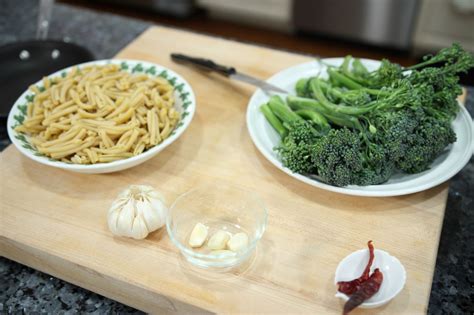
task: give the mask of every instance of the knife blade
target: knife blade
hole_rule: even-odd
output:
[[[265,91],[271,91],[281,93],[288,94],[288,91],[273,85],[265,81],[237,71],[234,67],[231,67],[220,65],[209,59],[192,57],[183,54],[173,53],[171,55],[171,59],[176,62],[184,64],[190,64],[207,71],[212,71],[220,74],[226,77],[253,85]]]

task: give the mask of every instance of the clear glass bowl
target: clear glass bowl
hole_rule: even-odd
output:
[[[248,258],[252,254],[266,227],[267,219],[267,212],[262,201],[256,193],[233,185],[221,184],[202,186],[187,192],[177,198],[169,212],[166,224],[169,237],[178,248],[186,259],[193,265],[205,268],[224,268],[236,266]],[[193,248],[188,245],[189,237],[196,223],[202,223],[208,227],[208,239],[218,230],[223,230],[231,233],[244,232],[249,236],[248,246],[238,252],[214,254],[204,245],[199,248]]]

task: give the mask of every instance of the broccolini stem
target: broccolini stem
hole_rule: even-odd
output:
[[[352,64],[352,66],[354,70],[354,72],[360,75],[368,75],[369,73],[369,71],[367,69],[358,58],[355,58]]]
[[[288,104],[293,111],[304,109],[313,110],[323,114],[328,111],[324,108],[317,101],[313,99],[295,96],[288,96],[287,99]]]
[[[314,96],[318,100],[320,104],[330,112],[341,113],[349,115],[362,115],[366,113],[371,111],[372,109],[376,107],[377,103],[373,103],[372,105],[368,106],[361,107],[353,106],[347,106],[334,104],[329,101],[324,94],[321,88],[321,81],[317,79],[310,80],[310,86]]]
[[[439,51],[436,55],[432,56],[429,55],[424,57],[425,61],[405,68],[404,67],[404,71],[411,70],[415,70],[431,65],[439,63],[443,63],[452,65],[461,62],[465,57],[469,57],[469,54],[465,52],[463,48],[457,43],[453,43],[451,47],[444,48]],[[472,61],[472,54],[470,60]]]
[[[351,79],[350,78],[334,69],[328,68],[328,72],[330,76],[333,80],[338,82],[344,86],[350,89],[360,89],[364,87],[360,84]]]
[[[362,90],[369,94],[376,96],[390,96],[392,93],[389,91],[375,89],[367,88],[363,88]]]
[[[291,110],[284,102],[279,96],[272,96],[269,101],[268,104],[269,107],[273,113],[275,115],[281,120],[283,124],[285,123],[289,123],[296,120],[301,120],[302,118]]]
[[[329,128],[330,126],[326,118],[321,114],[315,111],[306,109],[303,109],[295,111],[300,117],[311,120],[313,122],[319,126],[323,128]]]
[[[309,80],[308,78],[301,78],[303,79],[299,79],[296,84],[295,89],[297,93],[297,95],[303,96],[305,93],[307,89],[307,87]]]
[[[416,70],[420,68],[422,68],[426,66],[432,65],[433,64],[438,63],[441,61],[431,59],[408,67],[406,67],[403,70],[403,71]]]
[[[324,115],[329,114],[331,114],[331,110],[322,105],[319,101],[309,98],[300,97],[292,96],[287,96],[287,101],[291,109],[295,110],[306,109],[313,110],[319,113]]]
[[[336,98],[343,99],[344,97],[344,92],[337,88],[332,87],[329,83],[325,81],[319,80],[319,83],[323,92],[325,93],[329,93],[336,97]],[[364,87],[360,89],[359,90],[375,96],[390,96],[392,93],[388,91],[376,89],[366,88]],[[311,83],[311,80],[308,82]]]
[[[282,139],[285,138],[288,132],[276,115],[275,116],[268,105],[269,104],[265,104],[260,107],[260,110],[264,115],[267,120],[274,129],[275,129]]]
[[[361,63],[359,59],[353,59],[350,55],[345,57],[343,62],[339,68],[341,72],[344,76],[357,83],[363,85],[365,84],[365,80],[359,75],[365,75],[369,72],[367,70]],[[355,60],[352,63],[353,70],[351,71],[350,72],[349,65],[351,60]],[[362,72],[357,72],[360,70]],[[362,69],[360,69],[361,67],[362,66]]]
[[[340,67],[343,72],[348,72],[349,70],[349,66],[351,59],[352,61],[352,56],[350,55],[346,55],[348,56],[345,56],[344,60]]]
[[[444,61],[443,59],[439,59],[439,58],[434,57],[427,60],[417,64],[407,67],[404,68],[404,71],[413,70],[415,70],[421,68]]]
[[[288,96],[287,101],[290,106],[293,110],[298,110],[302,109],[311,110],[317,112],[325,117],[332,123],[339,126],[344,127],[355,128],[359,129],[358,126],[358,118],[348,115],[342,113],[334,112],[322,106],[318,101],[311,99],[300,97]]]

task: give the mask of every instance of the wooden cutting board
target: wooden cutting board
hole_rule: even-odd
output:
[[[169,57],[171,51],[210,58],[220,63],[234,66],[245,73],[264,79],[289,66],[308,61],[308,57],[162,27],[151,27],[120,53],[116,57],[146,60],[166,66],[181,74],[192,85],[197,97],[197,112],[191,125],[181,138],[153,159],[135,168],[113,174],[83,175],[51,168],[34,162],[23,156],[11,145],[0,155],[1,179],[1,255],[148,312],[162,313],[208,311],[220,313],[283,313],[340,314],[343,303],[335,297],[334,272],[340,260],[353,251],[363,248],[369,239],[374,240],[376,248],[384,249],[399,258],[407,270],[407,283],[400,295],[387,306],[373,310],[363,310],[364,314],[421,314],[426,312],[448,190],[447,183],[421,193],[392,198],[368,198],[347,196],[326,191],[296,181],[271,165],[256,149],[250,139],[245,122],[246,105],[255,88],[173,63]],[[162,191],[169,201],[201,182],[228,182],[240,184],[258,192],[267,204],[269,214],[268,227],[253,258],[237,270],[226,273],[214,273],[195,269],[185,262],[162,229],[142,241],[114,238],[106,227],[106,213],[116,194],[130,184],[149,184]]]

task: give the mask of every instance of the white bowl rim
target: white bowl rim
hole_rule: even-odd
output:
[[[14,124],[13,117],[20,100],[30,93],[28,89],[21,94],[14,103],[9,113],[7,123],[7,130],[10,140],[21,153],[31,159],[42,164],[73,171],[98,170],[113,168],[117,168],[152,156],[164,149],[180,137],[183,132],[187,129],[193,118],[196,110],[196,101],[194,92],[190,84],[181,76],[172,70],[164,66],[149,61],[133,59],[111,58],[113,59],[104,59],[91,61],[64,68],[46,76],[47,77],[52,77],[60,75],[63,71],[69,71],[73,68],[78,66],[82,67],[92,64],[105,64],[110,63],[119,64],[123,62],[147,64],[165,70],[173,76],[177,78],[187,86],[189,90],[189,98],[191,102],[191,106],[189,106],[189,115],[184,119],[182,128],[177,129],[175,133],[167,138],[159,144],[138,155],[124,159],[105,163],[89,164],[85,165],[79,164],[67,163],[57,160],[51,160],[47,157],[34,155],[27,149],[22,147],[18,139],[15,138],[15,134],[19,134],[10,127]],[[31,85],[41,84],[42,80],[39,80]]]
[[[378,249],[374,249],[374,253],[378,253],[381,255],[391,259],[397,264],[401,267],[402,273],[401,286],[397,290],[393,292],[387,297],[382,300],[370,302],[366,302],[362,303],[359,307],[366,308],[373,308],[384,305],[394,298],[402,291],[405,286],[407,277],[405,268],[398,258],[390,254],[386,251]],[[337,276],[341,271],[343,267],[344,262],[353,256],[368,252],[368,249],[362,249],[355,251],[343,258],[338,265],[335,272],[334,283],[337,286]],[[343,293],[337,291],[336,296],[340,298],[345,301],[349,300],[349,296]]]

